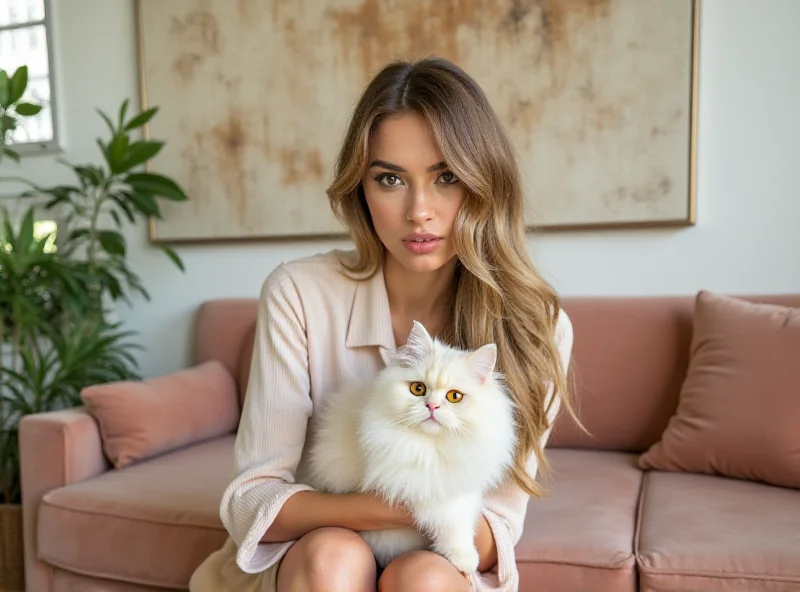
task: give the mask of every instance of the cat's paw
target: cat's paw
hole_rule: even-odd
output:
[[[470,574],[477,570],[480,558],[476,548],[473,546],[463,546],[451,548],[442,553],[444,557],[450,561],[459,571],[465,574]]]

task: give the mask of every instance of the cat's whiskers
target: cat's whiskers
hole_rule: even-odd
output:
[[[462,423],[457,424],[459,425],[451,426],[447,426],[449,436],[456,437],[460,439],[465,439],[465,440],[473,438],[474,434],[470,427]]]
[[[413,424],[406,420],[404,421],[402,417],[396,419],[391,422],[394,426],[401,428],[399,432],[395,436],[393,444],[396,444],[397,442]]]
[[[415,425],[416,421],[415,413],[411,410],[407,410],[403,412],[404,413],[392,421],[392,424],[398,426],[402,427],[405,429],[414,425]]]

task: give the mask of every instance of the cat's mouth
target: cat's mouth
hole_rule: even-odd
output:
[[[445,428],[436,417],[430,416],[423,420],[418,424],[417,428],[423,432],[431,436],[437,435]]]

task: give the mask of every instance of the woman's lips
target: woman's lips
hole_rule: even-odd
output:
[[[403,243],[405,246],[411,253],[419,255],[424,255],[432,253],[443,241],[443,239],[438,237],[432,237],[428,238],[407,238],[403,239]]]

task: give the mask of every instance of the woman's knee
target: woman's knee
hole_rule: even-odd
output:
[[[415,551],[401,556],[389,563],[379,579],[379,592],[456,592],[467,591],[470,587],[467,578],[442,556],[429,551]]]
[[[353,531],[337,528],[321,528],[307,534],[295,543],[284,558],[278,573],[278,587],[280,591],[306,590],[313,592],[339,591],[344,589],[358,591],[375,591],[376,564],[371,549],[361,537]]]

